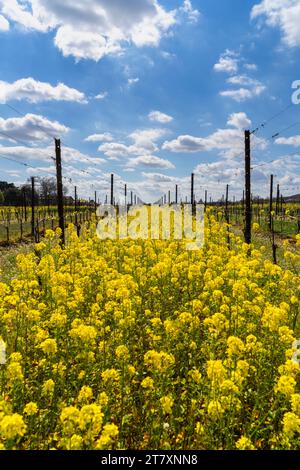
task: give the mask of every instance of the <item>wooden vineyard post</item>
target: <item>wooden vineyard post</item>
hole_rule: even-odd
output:
[[[251,164],[250,131],[246,129],[245,134],[245,230],[244,228],[245,241],[247,244],[251,244],[251,221],[252,217],[251,210]]]
[[[64,216],[63,193],[62,176],[61,153],[61,144],[60,139],[55,139],[55,144],[56,166],[57,189],[57,203],[59,222],[59,226],[61,230],[61,244],[64,245],[65,243],[65,227]]]
[[[270,232],[272,229],[272,224],[273,216],[272,218],[273,204],[273,180],[274,176],[272,175],[271,175],[270,180],[270,193],[269,210],[269,226]]]
[[[31,177],[31,235],[33,240],[35,241],[35,177]]]
[[[114,176],[115,175],[111,174],[111,188],[110,201],[110,205],[113,206],[114,204]]]

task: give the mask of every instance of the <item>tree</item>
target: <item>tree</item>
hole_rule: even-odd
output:
[[[50,204],[55,202],[56,198],[57,190],[56,182],[54,178],[40,178],[39,181],[40,185],[39,186],[39,194],[44,204],[49,206]]]

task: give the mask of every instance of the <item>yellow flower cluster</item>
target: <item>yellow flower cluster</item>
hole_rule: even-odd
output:
[[[187,251],[185,240],[98,240],[93,221],[78,238],[73,226],[67,229],[65,248],[61,247],[57,233],[48,231],[42,243],[29,253],[18,255],[16,268],[11,280],[0,282],[0,333],[6,347],[6,362],[0,365],[0,449],[143,449],[164,447],[170,449],[299,449],[300,415],[299,365],[293,360],[293,343],[300,335],[298,320],[300,276],[295,268],[297,247],[286,248],[285,268],[273,265],[262,250],[252,248],[251,253],[240,237],[231,233],[228,244],[227,227],[208,210],[206,216],[206,243],[199,251]]]

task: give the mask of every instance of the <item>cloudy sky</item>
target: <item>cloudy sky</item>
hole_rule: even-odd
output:
[[[0,0],[0,179],[21,184],[30,176],[48,176],[54,174],[54,137],[61,137],[64,181],[71,193],[75,184],[81,196],[92,197],[96,189],[102,201],[108,189],[110,172],[115,173],[117,198],[122,198],[124,182],[145,201],[153,201],[178,184],[182,199],[189,194],[190,172],[195,171],[196,197],[202,197],[205,189],[212,198],[219,198],[229,183],[231,196],[240,197],[243,186],[243,141],[245,129],[257,130],[252,136],[253,194],[267,195],[269,175],[273,172],[285,195],[300,192],[300,103],[300,70],[300,0],[63,0]]]

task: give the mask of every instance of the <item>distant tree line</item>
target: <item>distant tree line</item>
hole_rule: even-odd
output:
[[[5,181],[0,181],[0,205],[9,206],[9,205],[16,206],[21,206],[25,204],[30,204],[32,195],[32,190],[30,181],[23,185],[17,186],[13,183],[9,183]],[[49,206],[57,203],[57,197],[56,180],[53,178],[36,178],[35,191],[34,197],[36,205],[37,204]],[[65,202],[67,204],[73,204],[73,198],[67,195],[68,190],[65,186],[63,189]]]

